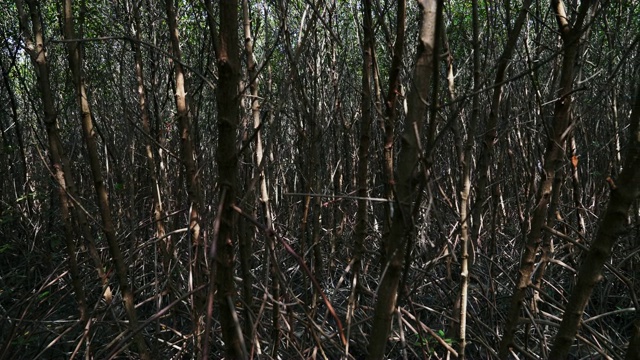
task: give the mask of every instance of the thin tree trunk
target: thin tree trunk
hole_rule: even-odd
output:
[[[158,179],[155,159],[151,141],[149,140],[151,136],[151,131],[147,98],[144,82],[144,64],[142,58],[142,54],[141,47],[139,42],[141,29],[140,8],[141,4],[133,4],[134,25],[136,42],[133,42],[135,67],[139,103],[141,114],[141,118],[142,128],[146,134],[145,139],[145,153],[147,160],[147,172],[151,180],[153,203],[153,216],[156,227],[155,234],[155,238],[162,238],[161,251],[165,268],[165,272],[169,275],[169,263],[172,253],[171,237],[164,238],[165,230],[163,205],[161,195],[161,190]]]
[[[498,134],[497,129],[499,113],[502,100],[502,96],[504,84],[507,74],[507,67],[514,52],[523,26],[528,16],[528,11],[532,1],[530,0],[524,0],[513,29],[508,34],[508,38],[503,52],[498,61],[490,110],[489,117],[487,121],[485,135],[481,151],[479,155],[477,168],[478,180],[475,187],[476,191],[475,204],[472,211],[472,226],[471,237],[475,244],[480,251],[480,242],[479,238],[481,219],[483,212],[489,179],[489,173],[491,165]]]
[[[246,126],[255,132],[255,163],[253,175],[259,179],[260,203],[265,225],[268,229],[272,230],[272,222],[264,168],[264,162],[261,126],[258,70],[253,50],[254,41],[251,30],[251,21],[248,0],[242,0],[245,53],[247,57],[247,79],[251,96],[249,100],[251,104],[251,115],[253,122],[252,126]],[[253,253],[252,242],[253,236],[244,238],[240,240],[241,264],[243,283],[243,294],[247,309],[245,313],[245,335],[248,340],[247,349],[253,349],[253,322],[250,316],[253,299],[252,285],[253,285],[250,263]],[[279,306],[274,300],[273,309],[273,318],[272,339],[273,347],[272,356],[277,357],[279,341]],[[277,277],[275,273],[272,278],[272,290],[279,290]],[[273,239],[269,238],[266,243],[273,244]],[[278,302],[279,294],[272,294]],[[253,209],[255,200],[253,196],[251,203]],[[269,254],[271,246],[267,245],[267,254]],[[246,224],[247,228],[251,229],[253,235],[253,227]],[[246,189],[254,193],[253,189]]]
[[[437,11],[437,0],[424,0],[419,2],[421,14],[421,24],[417,57],[414,73],[412,87],[408,95],[408,111],[405,128],[402,138],[402,147],[398,159],[398,180],[396,184],[397,200],[388,240],[385,248],[387,263],[382,265],[382,278],[380,283],[378,297],[375,305],[372,331],[368,349],[370,359],[384,359],[385,350],[395,308],[405,255],[407,240],[412,230],[411,226],[412,206],[416,195],[413,177],[414,171],[419,161],[419,149],[417,141],[422,124],[427,112],[426,101],[428,97],[429,87],[433,69]]]
[[[66,247],[72,283],[78,307],[81,323],[84,324],[88,318],[88,311],[84,288],[81,281],[76,252],[76,245],[70,208],[73,207],[68,196],[62,162],[64,154],[57,130],[57,117],[49,76],[49,69],[45,50],[43,30],[36,4],[33,0],[28,1],[31,18],[32,29],[33,33],[30,35],[28,29],[28,20],[22,0],[16,0],[20,23],[25,42],[31,46],[27,47],[32,63],[38,74],[37,80],[44,110],[44,121],[47,132],[51,162],[54,177],[58,185],[58,191],[61,207],[61,215],[63,222]]]
[[[371,81],[372,75],[372,59],[374,48],[374,38],[372,25],[371,0],[364,0],[363,5],[363,39],[362,50],[363,56],[362,89],[361,103],[362,115],[360,130],[360,140],[358,154],[357,189],[357,207],[354,240],[353,270],[352,285],[347,316],[348,331],[346,354],[348,351],[351,319],[355,311],[358,291],[360,284],[360,274],[362,267],[362,258],[365,250],[364,243],[367,235],[368,221],[368,203],[366,199],[369,194],[369,172],[368,168],[371,138],[372,108],[372,96],[371,91],[372,85]]]
[[[401,74],[405,40],[406,6],[406,0],[397,0],[396,28],[396,36],[391,63],[389,78],[389,88],[384,103],[385,114],[382,126],[384,130],[383,167],[384,186],[386,199],[391,201],[394,197],[393,192],[395,182],[394,175],[394,150],[396,113],[398,96],[401,92],[400,74]],[[392,202],[385,203],[384,231],[388,231],[391,227],[392,209]],[[381,256],[382,260],[382,264],[386,263],[386,256],[384,248],[381,248],[382,252]],[[383,238],[388,237],[388,233],[384,233]],[[371,60],[375,60],[374,56]]]
[[[466,337],[467,308],[469,281],[470,276],[469,269],[469,249],[470,245],[469,222],[469,198],[471,186],[471,172],[472,152],[475,140],[475,130],[477,125],[479,114],[480,65],[480,58],[478,6],[478,0],[472,0],[472,7],[473,41],[474,46],[473,55],[473,88],[474,93],[472,103],[472,110],[470,122],[468,126],[464,148],[459,157],[462,174],[459,187],[460,193],[461,257],[460,299],[459,336],[459,350],[458,348],[459,359],[465,359]]]
[[[611,183],[611,195],[608,206],[602,219],[595,239],[580,268],[576,284],[567,303],[562,321],[554,342],[550,355],[550,359],[565,359],[577,333],[585,308],[594,288],[602,279],[602,270],[604,263],[610,260],[612,250],[619,236],[626,229],[629,210],[640,194],[640,86],[636,91],[635,102],[630,118],[630,139],[627,150],[622,171],[617,179]],[[637,354],[638,345],[636,332],[632,338],[627,355],[627,359],[631,358],[629,352]]]
[[[356,285],[357,286],[361,269],[362,255],[364,251],[364,243],[367,233],[367,203],[369,174],[368,169],[372,116],[371,72],[372,68],[373,34],[371,8],[371,0],[365,0],[363,4],[363,57],[362,90],[361,104],[362,114],[360,133],[360,139],[358,155],[357,190],[357,197],[358,195],[354,244],[355,248],[354,254],[353,277],[354,290]]]
[[[57,145],[51,148],[50,151],[57,151],[59,155],[66,188],[66,195],[70,200],[69,205],[72,215],[78,225],[75,229],[78,236],[84,238],[84,243],[94,264],[102,285],[109,294],[108,280],[102,260],[97,248],[93,233],[84,210],[79,202],[78,190],[74,180],[72,168],[68,157],[65,152],[60,139],[57,123],[57,119],[48,121],[47,115],[52,116],[56,116],[55,109],[49,76],[48,64],[46,62],[44,47],[42,47],[38,54],[40,61],[36,61],[37,67],[42,75],[42,80],[41,88],[45,110],[45,126],[50,137],[49,141],[53,141]],[[40,15],[35,2],[29,0],[30,15],[32,20],[32,24],[41,24],[40,19]],[[37,40],[42,42],[44,46],[44,38]],[[81,250],[85,247],[81,245]],[[42,29],[41,25],[38,29]]]
[[[92,176],[104,232],[108,243],[109,249],[115,264],[115,269],[123,299],[126,312],[130,322],[129,327],[133,331],[138,328],[138,321],[135,306],[134,294],[128,281],[127,274],[127,267],[116,236],[114,224],[110,212],[108,194],[103,178],[97,145],[95,138],[96,132],[92,120],[91,109],[88,101],[85,83],[82,73],[82,54],[79,41],[69,41],[67,45],[70,68],[80,110],[83,135],[87,149]],[[72,6],[72,0],[65,0],[63,12],[64,18],[64,36],[66,40],[76,39]],[[134,339],[137,349],[142,359],[150,359],[147,346],[141,333],[136,333]]]
[[[219,34],[220,38],[217,59],[219,78],[217,93],[218,119],[218,138],[217,159],[221,197],[220,225],[216,243],[216,256],[215,260],[217,268],[216,278],[217,298],[219,303],[222,334],[227,358],[232,359],[246,358],[246,351],[241,333],[238,326],[232,300],[236,292],[233,279],[234,273],[234,243],[235,239],[234,226],[236,219],[236,215],[232,208],[235,201],[236,191],[236,180],[238,169],[238,160],[236,148],[236,129],[239,122],[239,95],[240,63],[238,31],[238,5],[236,0],[220,1],[220,23]]]
[[[561,78],[558,93],[559,98],[556,102],[554,112],[554,123],[547,143],[542,174],[542,181],[536,196],[536,205],[533,211],[530,229],[524,251],[520,263],[517,280],[512,295],[510,309],[507,315],[504,335],[500,344],[499,357],[506,358],[512,345],[518,325],[520,314],[527,289],[531,282],[531,278],[537,253],[540,248],[542,240],[542,229],[546,225],[547,213],[552,194],[555,174],[562,161],[565,141],[572,130],[570,122],[570,114],[574,77],[574,71],[583,21],[592,2],[584,2],[580,5],[578,17],[572,29],[568,21],[562,1],[558,0],[552,0],[552,9],[556,12],[556,16],[564,46],[564,52]]]
[[[175,99],[177,114],[176,114],[180,138],[180,155],[183,166],[187,192],[189,213],[189,232],[191,249],[190,254],[190,271],[193,277],[193,282],[190,287],[196,288],[205,283],[206,265],[204,257],[204,245],[200,238],[201,226],[200,212],[203,207],[200,188],[200,184],[195,157],[190,115],[188,110],[186,98],[185,72],[181,63],[181,55],[179,35],[176,14],[173,4],[173,0],[166,0],[165,4],[172,50],[174,60],[173,64],[175,77]],[[201,319],[207,298],[200,292],[193,295],[192,313],[194,325],[193,331],[197,355],[200,351],[202,342],[209,340],[199,338],[203,332]]]
[[[160,311],[162,307],[162,292],[167,291],[170,297],[174,296],[172,289],[173,285],[171,273],[171,261],[173,257],[173,245],[171,236],[165,236],[166,231],[165,229],[164,212],[162,200],[162,192],[158,177],[158,167],[155,160],[154,151],[152,147],[150,119],[145,86],[145,80],[144,63],[142,57],[142,50],[139,42],[141,38],[141,23],[140,12],[141,2],[137,3],[132,3],[134,36],[137,41],[132,42],[134,50],[135,73],[136,77],[138,94],[138,99],[141,115],[141,123],[144,134],[144,143],[146,159],[146,174],[151,180],[151,188],[153,203],[153,217],[155,225],[155,231],[154,238],[161,239],[155,247],[159,247],[159,251],[164,272],[164,281],[166,284],[163,289],[160,289],[161,280],[158,276],[158,270],[155,271],[156,277],[156,311]],[[156,336],[152,351],[154,356],[157,356],[158,340]],[[156,331],[160,334],[160,321],[156,321]],[[131,199],[135,198],[132,193]],[[133,189],[132,185],[129,189]]]

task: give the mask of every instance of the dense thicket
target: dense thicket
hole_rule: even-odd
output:
[[[640,321],[638,316],[640,213],[640,3],[636,1],[441,1],[437,0],[287,1],[73,1],[1,0],[0,169],[0,358],[440,358],[582,358],[639,359]]]

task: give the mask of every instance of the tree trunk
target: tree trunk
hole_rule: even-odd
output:
[[[165,233],[164,212],[161,194],[161,189],[158,178],[156,164],[154,157],[154,152],[152,148],[150,119],[146,92],[144,82],[144,64],[142,58],[142,54],[141,47],[139,42],[141,29],[140,8],[141,4],[133,4],[133,8],[135,36],[137,41],[133,42],[135,67],[142,128],[145,133],[145,153],[147,160],[147,172],[151,181],[153,204],[153,217],[156,225],[155,238],[162,239],[161,252],[165,268],[165,272],[169,275],[169,263],[173,253],[171,241],[171,237],[164,237]]]
[[[385,114],[382,126],[384,133],[383,164],[382,168],[384,181],[385,197],[389,202],[385,204],[384,231],[388,231],[391,227],[392,209],[394,196],[393,192],[395,184],[394,173],[394,156],[395,126],[397,114],[397,106],[398,96],[402,92],[400,77],[404,52],[405,38],[406,6],[406,0],[397,0],[396,28],[396,36],[391,63],[389,78],[389,88],[384,103]],[[384,250],[381,246],[381,252],[382,264],[386,263],[386,255]],[[382,238],[387,238],[389,233],[385,233]]]
[[[67,44],[69,63],[79,108],[80,108],[82,129],[88,155],[90,166],[104,231],[115,266],[115,270],[124,302],[124,306],[130,322],[128,327],[134,332],[138,327],[138,321],[135,306],[134,294],[127,278],[127,266],[120,248],[110,210],[107,189],[103,178],[96,139],[96,130],[93,124],[91,110],[87,96],[85,81],[82,74],[82,54],[80,42],[75,41],[74,19],[72,5],[72,0],[64,0],[64,36],[66,40],[71,40]],[[151,359],[142,334],[138,332],[134,338],[137,349],[142,359]]]
[[[21,0],[17,0],[16,4],[19,12],[20,24],[25,42],[31,45],[27,47],[32,63],[38,74],[37,80],[44,110],[44,121],[47,132],[52,169],[54,177],[58,185],[58,192],[61,208],[61,214],[64,226],[64,234],[71,277],[80,317],[82,325],[88,320],[88,311],[84,288],[81,281],[76,252],[76,246],[73,228],[73,221],[70,210],[73,206],[67,194],[68,189],[65,180],[63,161],[64,154],[57,130],[57,115],[51,89],[49,71],[44,42],[44,36],[36,1],[30,0],[28,4],[30,12],[33,33],[30,37],[28,30],[28,19]]]
[[[580,268],[575,286],[567,303],[562,321],[550,353],[550,359],[565,359],[574,340],[586,306],[594,288],[602,279],[602,269],[605,263],[610,259],[613,247],[619,236],[626,229],[629,210],[640,194],[640,86],[636,91],[635,102],[630,118],[630,139],[627,150],[622,171],[617,179],[611,183],[611,197],[605,213],[600,223],[596,237]],[[635,352],[637,357],[637,333],[632,337],[627,354]]]
[[[523,26],[528,16],[528,11],[532,1],[530,0],[524,0],[513,29],[509,32],[507,41],[502,54],[498,60],[493,92],[490,108],[489,118],[487,121],[485,134],[478,160],[476,194],[475,205],[472,211],[472,226],[471,237],[475,244],[480,251],[480,241],[479,239],[481,219],[489,181],[489,173],[492,162],[497,135],[498,118],[501,104],[504,85],[507,73],[507,67],[514,52]]]
[[[565,139],[572,130],[570,114],[574,77],[574,71],[582,28],[582,23],[592,2],[584,2],[580,5],[578,17],[572,29],[568,22],[562,1],[558,0],[552,0],[552,10],[555,11],[564,47],[564,53],[561,76],[558,93],[559,98],[555,103],[553,128],[547,143],[542,174],[542,181],[536,196],[536,205],[533,211],[530,230],[520,264],[516,283],[514,288],[509,311],[507,315],[504,335],[500,344],[499,357],[503,359],[507,357],[517,329],[521,310],[527,289],[531,283],[531,277],[534,267],[537,252],[540,248],[542,240],[542,229],[546,225],[547,213],[552,194],[555,174],[563,159]]]
[[[191,124],[191,119],[187,105],[186,97],[185,74],[181,61],[180,43],[175,10],[173,6],[173,0],[166,0],[166,9],[173,60],[175,79],[175,99],[177,114],[176,114],[180,138],[180,155],[183,166],[187,192],[189,213],[189,233],[191,250],[190,255],[190,271],[193,276],[193,289],[205,283],[206,263],[204,257],[205,247],[200,238],[201,232],[201,225],[200,212],[203,206],[200,188],[200,184],[195,157]],[[202,343],[200,337],[203,331],[201,319],[206,302],[206,298],[201,291],[193,295],[192,311],[195,341],[198,347]],[[200,348],[195,351],[199,353]]]
[[[236,146],[236,131],[239,121],[239,93],[240,65],[238,30],[238,5],[236,0],[220,2],[220,26],[219,34],[220,38],[217,59],[219,78],[217,93],[218,119],[218,137],[217,160],[219,179],[221,208],[219,232],[217,238],[215,263],[217,267],[216,282],[217,294],[220,310],[220,320],[223,340],[225,344],[226,357],[230,359],[237,359],[246,358],[246,351],[236,319],[236,315],[232,300],[235,295],[234,277],[234,243],[235,239],[234,226],[236,219],[236,215],[232,208],[236,195],[236,180],[238,169],[238,160]]]
[[[374,42],[372,25],[371,4],[371,0],[365,0],[363,6],[363,62],[361,106],[362,112],[362,118],[360,128],[360,140],[358,154],[357,191],[358,196],[354,242],[354,248],[353,284],[357,285],[361,268],[362,256],[364,249],[364,243],[367,233],[367,205],[369,173],[368,169],[372,116],[373,118],[372,109],[371,81],[372,71],[372,53],[374,49],[373,42]]]
[[[460,305],[459,328],[459,346],[458,355],[461,360],[465,359],[466,337],[467,311],[468,294],[470,274],[469,265],[470,259],[469,248],[473,249],[470,244],[469,217],[469,201],[471,185],[471,178],[472,152],[475,141],[475,130],[478,122],[479,112],[480,67],[480,43],[479,34],[478,1],[472,0],[473,52],[473,89],[472,110],[464,147],[460,152],[459,159],[461,170],[461,176],[459,185],[460,197],[460,230],[461,250]],[[460,119],[464,119],[461,115]]]
[[[402,147],[398,159],[398,180],[396,184],[397,200],[387,243],[384,250],[387,263],[382,265],[382,278],[380,283],[378,297],[375,305],[372,331],[368,349],[370,359],[384,359],[386,345],[395,308],[399,285],[402,272],[407,240],[412,230],[411,224],[412,206],[416,195],[414,183],[414,171],[418,165],[419,148],[417,141],[422,124],[427,112],[427,102],[429,86],[433,70],[436,27],[437,0],[424,0],[419,2],[421,13],[421,24],[416,64],[414,69],[413,84],[408,96],[408,111],[405,128],[402,138]]]
[[[368,167],[370,154],[372,111],[371,79],[372,75],[372,59],[374,48],[374,39],[372,25],[371,0],[365,0],[363,4],[363,40],[362,49],[363,59],[361,107],[362,111],[362,116],[360,130],[360,140],[358,154],[357,187],[357,209],[355,223],[352,286],[347,313],[347,322],[350,326],[357,303],[358,288],[360,284],[360,274],[362,267],[362,260],[365,249],[364,243],[367,236],[368,220],[368,203],[367,198],[369,194],[369,172]],[[347,342],[347,354],[349,344]]]

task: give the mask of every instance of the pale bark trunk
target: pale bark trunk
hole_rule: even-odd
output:
[[[464,147],[459,155],[459,160],[462,170],[462,174],[459,185],[460,191],[461,257],[460,297],[459,338],[459,350],[458,348],[459,359],[465,359],[466,337],[467,310],[468,292],[470,275],[469,268],[469,263],[470,259],[469,252],[470,245],[469,222],[469,200],[471,185],[471,171],[472,153],[479,114],[480,65],[480,48],[478,10],[478,0],[472,0],[472,7],[473,41],[474,46],[473,55],[473,79],[474,93],[472,101],[472,111],[465,142]]]
[[[258,179],[259,200],[265,225],[270,232],[273,228],[271,212],[266,181],[265,162],[261,128],[262,124],[260,110],[258,69],[253,50],[254,41],[251,30],[251,21],[248,0],[243,0],[242,5],[243,10],[245,50],[247,58],[247,71],[250,95],[252,125],[246,128],[252,128],[255,133],[255,159],[253,176]],[[243,288],[246,305],[245,331],[248,341],[247,348],[251,350],[254,337],[253,330],[253,323],[250,318],[251,306],[253,302],[252,287],[253,282],[250,267],[251,256],[253,256],[252,237],[242,240],[240,245],[241,257],[241,266],[243,277]],[[279,305],[275,302],[279,300],[279,282],[277,274],[272,272],[271,283],[271,289],[274,299],[272,317],[272,339],[273,347],[271,353],[273,358],[277,357],[280,339],[279,320]],[[266,256],[271,257],[275,256],[274,249],[275,243],[273,237],[268,237],[266,243]],[[253,234],[253,227],[246,223],[247,227],[251,228],[251,233]],[[246,190],[253,193],[253,189]],[[255,200],[250,202],[253,206]]]
[[[67,194],[67,188],[62,160],[64,154],[57,130],[57,117],[49,77],[49,69],[47,61],[43,30],[36,4],[33,0],[28,1],[33,34],[29,36],[28,25],[28,18],[21,0],[16,0],[20,20],[20,24],[30,57],[37,74],[37,80],[44,110],[44,121],[47,132],[52,169],[54,177],[58,184],[58,192],[64,229],[66,247],[71,277],[81,322],[85,323],[88,318],[88,312],[84,289],[82,285],[76,255],[76,246],[73,228],[73,221],[70,210],[73,206]]]
[[[427,112],[427,101],[430,83],[433,70],[436,27],[437,0],[424,0],[419,2],[421,13],[421,27],[419,37],[418,51],[414,74],[412,87],[408,95],[408,111],[405,128],[402,138],[402,147],[398,157],[398,179],[396,185],[397,200],[388,240],[384,250],[387,263],[382,265],[382,277],[377,300],[375,306],[372,331],[368,349],[370,359],[383,359],[393,316],[395,311],[396,301],[404,262],[407,239],[411,232],[411,222],[412,206],[416,195],[414,183],[414,171],[419,164],[419,149],[417,141],[420,135],[415,132],[422,128],[422,124]]]
[[[67,44],[69,64],[80,110],[82,130],[86,146],[97,199],[104,232],[115,266],[115,270],[124,302],[125,309],[130,322],[128,327],[134,332],[138,327],[138,321],[135,306],[134,294],[127,278],[127,265],[121,252],[109,206],[108,192],[103,178],[97,145],[95,138],[96,132],[92,119],[91,109],[88,101],[85,83],[82,73],[82,54],[79,41],[69,41]],[[64,36],[66,40],[75,40],[74,19],[72,7],[72,0],[64,0]],[[150,359],[148,348],[141,333],[135,333],[134,340],[138,351],[142,359]]]
[[[173,0],[166,0],[165,4],[173,57],[173,61],[175,80],[175,92],[176,115],[180,139],[180,155],[182,164],[184,168],[184,179],[187,191],[189,214],[190,258],[190,271],[193,277],[193,281],[190,285],[190,290],[196,288],[205,283],[206,277],[205,246],[200,238],[201,232],[201,225],[200,212],[203,207],[200,188],[200,184],[195,157],[190,114],[187,106],[185,78],[185,73],[181,61],[181,55],[179,34],[177,24],[176,12],[173,6]],[[201,345],[203,341],[209,340],[200,338],[203,332],[201,319],[206,303],[206,298],[201,291],[193,294],[192,311],[194,326],[194,331],[197,347]],[[197,348],[195,353],[199,353],[201,349]]]
[[[151,141],[151,131],[147,98],[144,82],[144,68],[141,47],[139,42],[133,42],[136,78],[137,82],[139,104],[141,113],[141,118],[142,128],[146,134],[145,139],[145,153],[147,160],[147,172],[151,180],[153,203],[153,215],[156,226],[155,234],[156,238],[162,238],[161,252],[165,266],[165,272],[169,272],[168,264],[172,253],[171,237],[164,238],[165,233],[164,212],[161,194],[161,190],[158,179],[155,159]],[[140,41],[141,24],[139,4],[133,4],[134,26],[136,40]]]
[[[60,157],[60,164],[62,171],[66,189],[66,195],[69,200],[68,204],[72,215],[75,219],[78,225],[75,229],[78,236],[84,237],[85,245],[93,262],[99,277],[103,286],[107,286],[108,281],[101,258],[96,245],[91,229],[84,211],[79,203],[78,191],[74,179],[72,169],[69,159],[65,152],[61,142],[58,130],[55,108],[49,77],[48,65],[46,63],[46,53],[44,49],[44,38],[36,39],[36,42],[41,42],[43,46],[37,48],[37,55],[36,64],[37,70],[41,75],[42,87],[43,104],[45,112],[45,126],[50,137],[49,142],[53,141],[56,145],[51,147],[50,151],[54,151],[58,153]],[[40,24],[40,15],[34,2],[30,1],[29,5],[32,24]],[[25,18],[24,23],[28,22]]]

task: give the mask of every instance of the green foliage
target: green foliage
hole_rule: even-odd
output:
[[[38,295],[38,299],[41,300],[45,299],[46,298],[50,295],[50,291],[45,291],[43,292]]]
[[[26,194],[16,199],[17,204],[18,203],[27,200],[28,198],[35,199],[38,195],[38,193],[36,192],[32,192],[27,194]]]
[[[3,254],[5,252],[13,249],[13,246],[10,244],[2,244],[4,245],[0,245],[0,254]],[[3,218],[0,218],[0,223],[2,223]]]
[[[440,343],[436,338],[429,334],[424,337],[416,333],[415,337],[414,346],[423,347],[427,349],[425,349],[430,355],[434,355],[438,349],[442,347]],[[446,334],[444,330],[441,329],[437,331],[437,336],[443,341],[447,344],[451,346],[457,343],[454,339],[446,337]]]

